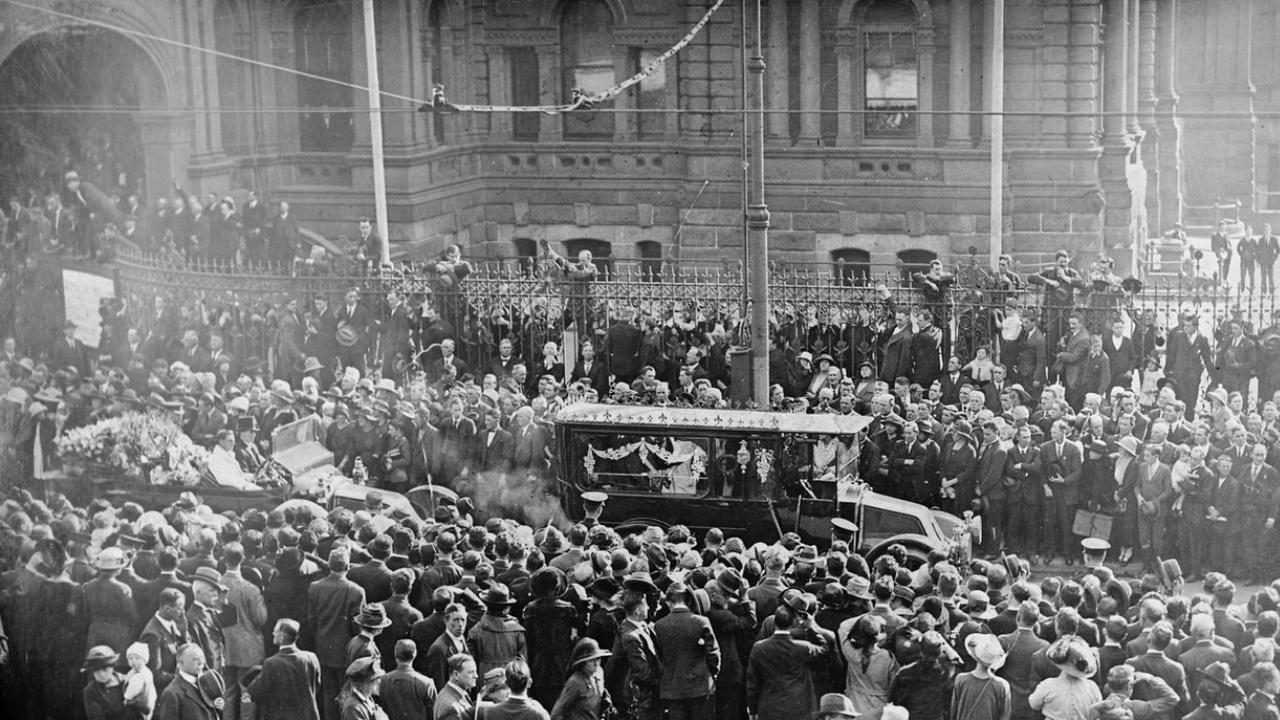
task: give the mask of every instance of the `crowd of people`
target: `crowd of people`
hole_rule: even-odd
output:
[[[375,492],[358,508],[316,513],[302,506],[212,515],[191,492],[161,511],[98,499],[78,508],[56,493],[43,500],[19,491],[0,506],[0,624],[0,700],[13,718],[314,719],[633,718],[637,720],[848,718],[935,720],[1218,718],[1275,718],[1280,676],[1275,664],[1280,588],[1273,584],[1246,598],[1223,573],[1206,572],[1202,588],[1188,592],[1179,562],[1168,558],[1130,583],[1107,564],[1108,543],[1091,537],[1082,543],[1080,572],[1033,576],[1030,562],[1011,553],[965,563],[941,549],[913,568],[904,547],[892,547],[869,563],[851,546],[848,521],[834,521],[822,550],[791,533],[750,545],[713,527],[699,536],[683,526],[619,533],[596,520],[608,496],[586,495],[586,516],[563,532],[556,524],[535,528],[498,516],[480,521],[467,501],[440,503],[430,519],[393,515]]]

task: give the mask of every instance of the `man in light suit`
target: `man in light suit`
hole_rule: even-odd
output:
[[[223,672],[227,687],[227,707],[223,720],[237,720],[241,715],[240,698],[240,679],[253,667],[262,663],[264,659],[264,647],[261,628],[267,620],[267,610],[261,590],[241,574],[241,565],[244,559],[244,549],[240,542],[229,542],[223,548],[222,560],[226,568],[221,580],[228,590],[225,602],[228,606],[235,608],[235,623],[223,628],[226,658],[226,666]]]
[[[470,720],[474,717],[475,709],[470,697],[470,693],[477,683],[478,676],[476,662],[469,654],[459,653],[448,658],[449,679],[438,692],[433,711],[433,720]]]
[[[1067,565],[1074,564],[1077,549],[1072,530],[1075,512],[1079,503],[1079,483],[1083,459],[1081,447],[1069,438],[1070,428],[1067,422],[1059,419],[1050,426],[1050,439],[1041,445],[1040,458],[1047,496],[1042,504],[1044,509],[1042,534],[1045,557],[1049,560],[1054,553],[1064,555]]]
[[[1061,349],[1055,354],[1054,368],[1055,372],[1051,371],[1051,375],[1060,375],[1066,390],[1066,399],[1073,408],[1082,408],[1085,394],[1090,391],[1086,385],[1085,372],[1091,349],[1091,335],[1083,323],[1082,317],[1077,313],[1072,313],[1067,320],[1068,331],[1061,339],[1059,345]]]
[[[284,618],[276,622],[273,632],[273,641],[279,648],[278,652],[263,662],[260,674],[249,684],[247,691],[254,702],[257,715],[262,720],[320,720],[317,698],[320,688],[320,666],[316,654],[296,648],[300,627],[296,620]]]
[[[1143,556],[1144,572],[1158,573],[1158,556],[1162,553],[1164,536],[1173,491],[1170,467],[1160,462],[1161,446],[1148,442],[1143,449],[1143,460],[1138,472],[1138,481],[1134,490],[1138,508],[1139,542]]]

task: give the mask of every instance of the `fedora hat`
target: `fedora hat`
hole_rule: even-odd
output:
[[[84,660],[83,671],[92,673],[100,669],[114,666],[120,657],[111,647],[103,645],[91,647]]]
[[[612,652],[601,649],[598,643],[595,639],[589,637],[579,640],[573,649],[568,666],[570,673],[580,665],[594,659],[598,659],[611,656]]]
[[[511,596],[510,591],[507,586],[501,583],[493,583],[486,591],[482,599],[485,605],[490,606],[497,606],[504,607],[512,605],[516,602]]]
[[[335,334],[335,339],[340,346],[348,348],[352,347],[359,341],[359,333],[355,328],[347,324],[343,324],[337,330]]]
[[[1244,699],[1244,693],[1241,687],[1231,676],[1230,669],[1226,662],[1214,662],[1198,672],[1202,680],[1211,682],[1222,691],[1216,704],[1220,706],[1230,705]]]
[[[226,586],[221,582],[221,578],[215,568],[205,567],[201,567],[196,569],[192,576],[192,582],[198,581],[206,583],[210,585],[221,592],[227,590]]]
[[[1118,440],[1116,444],[1118,448],[1132,456],[1136,457],[1138,454],[1139,443],[1137,439],[1131,435],[1126,435]]]
[[[595,579],[586,589],[589,595],[601,600],[607,600],[615,596],[621,589],[621,583],[616,579],[610,576],[606,576]]]
[[[965,649],[971,657],[994,671],[999,670],[1006,658],[1006,654],[998,638],[994,635],[986,633],[972,633],[965,638]]]
[[[118,547],[109,547],[102,550],[94,560],[92,565],[97,569],[103,571],[113,571],[123,569],[128,563],[128,559],[123,550]]]
[[[385,628],[391,624],[390,620],[386,615],[385,608],[380,604],[375,603],[363,605],[359,614],[356,618],[356,623],[362,627],[373,629]]]
[[[731,567],[723,570],[716,576],[715,581],[718,587],[728,596],[735,599],[740,598],[746,589],[746,582],[741,573],[736,569]]]
[[[634,572],[625,576],[622,581],[623,588],[636,590],[650,594],[657,594],[659,589],[646,572]]]
[[[309,356],[304,361],[301,368],[302,375],[323,370],[324,366],[317,357]]]
[[[1064,672],[1075,677],[1083,679],[1092,678],[1097,672],[1097,662],[1093,651],[1081,640],[1074,638],[1060,638],[1047,648],[1047,659]]]
[[[539,544],[539,549],[547,556],[555,555],[564,552],[567,548],[567,542],[563,534],[555,526],[548,526],[542,540]]]
[[[848,697],[842,693],[826,693],[821,697],[817,717],[827,718],[833,715],[848,718],[856,718],[861,715]]]
[[[870,592],[870,581],[866,578],[859,575],[854,575],[847,580],[845,584],[845,593],[851,598],[869,601],[874,600]]]
[[[355,660],[346,668],[345,675],[352,683],[362,683],[383,676],[385,673],[378,662],[372,657],[363,657]]]
[[[213,706],[215,701],[224,697],[226,690],[225,680],[219,671],[208,668],[197,679],[196,685],[202,698],[209,706]]]

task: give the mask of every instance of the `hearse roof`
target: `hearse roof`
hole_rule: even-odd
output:
[[[866,429],[871,421],[869,417],[858,414],[843,415],[831,414],[808,414],[731,410],[580,403],[575,403],[567,406],[557,413],[555,422],[612,425],[618,424],[663,427],[777,432],[803,434],[853,435]]]

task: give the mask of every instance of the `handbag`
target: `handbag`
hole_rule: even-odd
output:
[[[1080,509],[1076,511],[1072,527],[1073,534],[1084,537],[1090,537],[1109,540],[1114,519],[1111,515]]]

